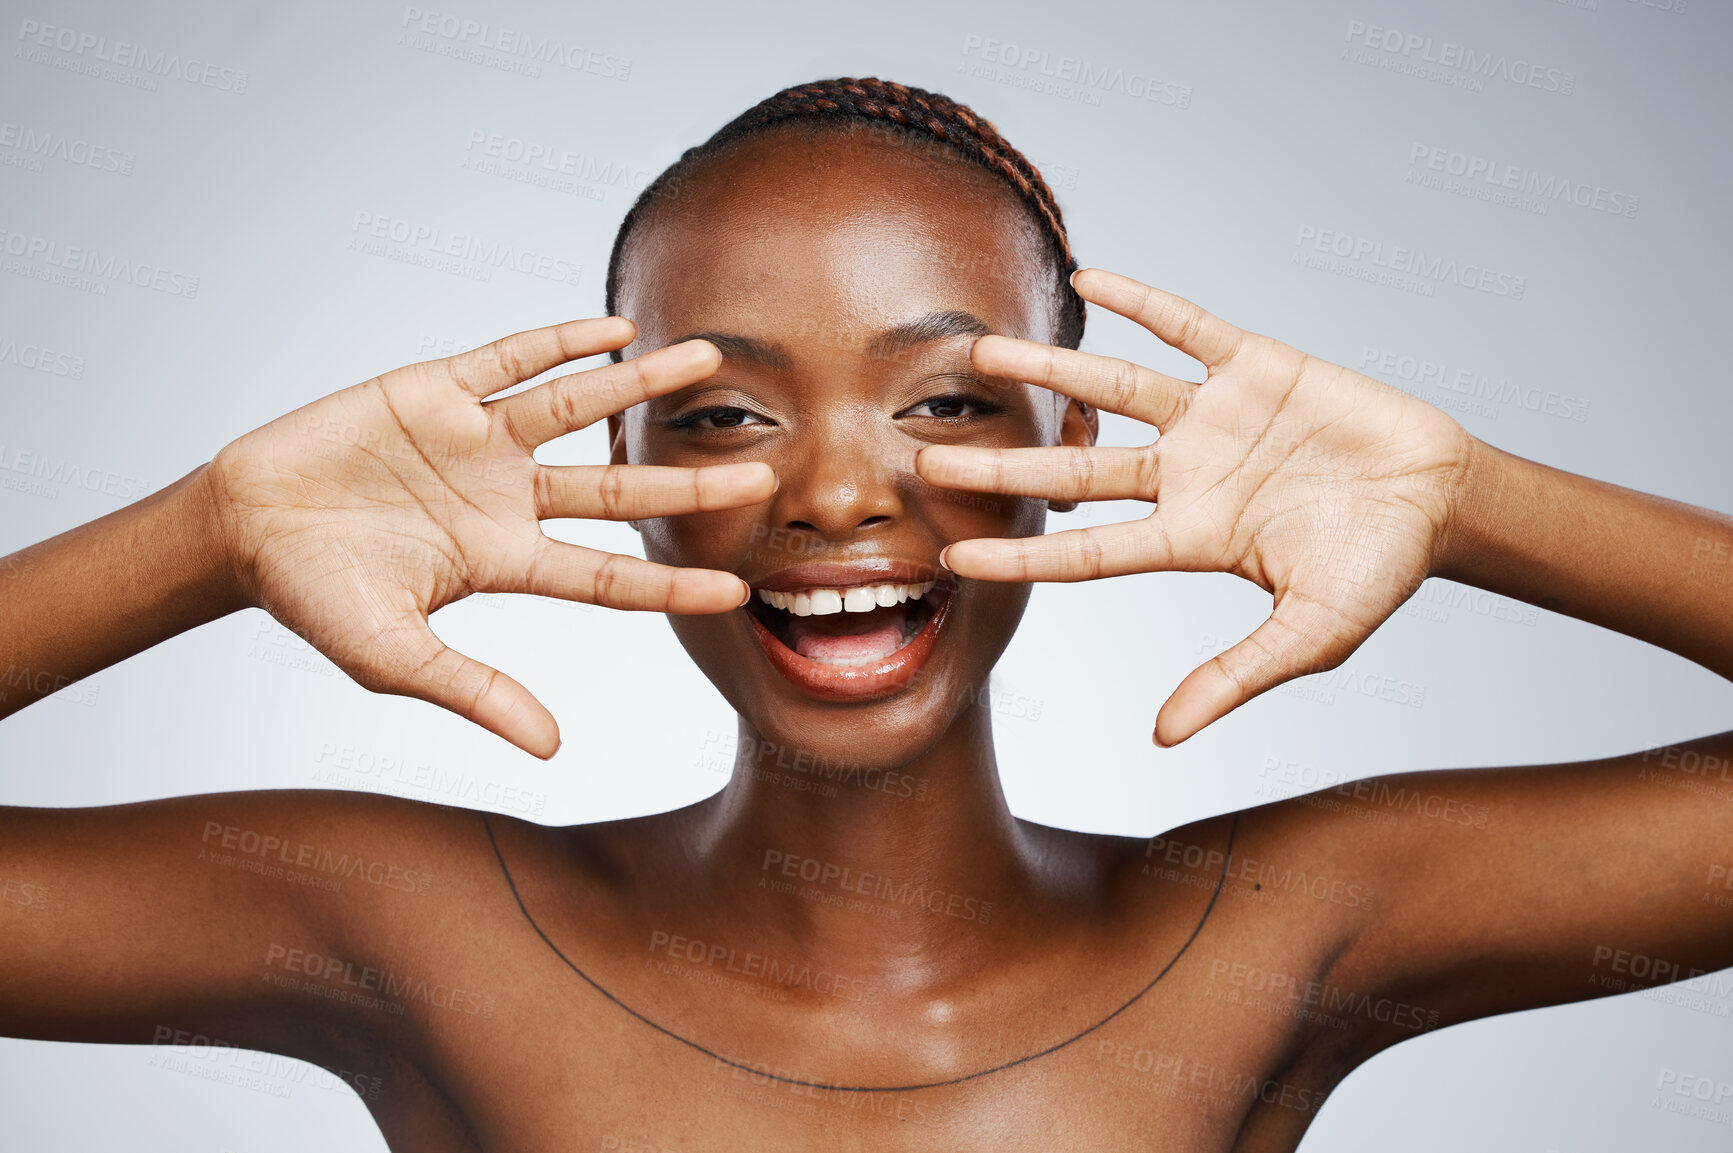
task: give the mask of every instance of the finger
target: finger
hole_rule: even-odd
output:
[[[621,520],[677,515],[738,507],[765,501],[776,489],[776,478],[770,466],[759,461],[694,468],[630,465],[539,467],[536,475],[535,496],[538,519],[577,518]]]
[[[1183,680],[1158,713],[1153,739],[1164,748],[1181,742],[1258,695],[1297,677],[1336,668],[1370,635],[1352,626],[1340,613],[1321,602],[1291,591],[1279,599],[1271,616],[1245,639],[1196,669]]]
[[[735,575],[717,570],[665,566],[634,557],[609,553],[546,539],[525,578],[524,592],[630,610],[685,614],[719,613],[742,607],[750,595],[748,584]]]
[[[1022,538],[976,538],[952,543],[941,552],[940,565],[963,577],[986,580],[1025,582],[1036,581],[1071,582],[1138,572],[1160,571],[1171,567],[1172,550],[1157,516],[1142,520],[1076,529],[1047,535]]]
[[[421,618],[407,618],[397,626],[382,631],[368,651],[369,669],[357,680],[370,690],[408,696],[431,702],[473,722],[531,754],[544,759],[551,757],[561,745],[558,726],[550,712],[517,681],[444,645]]]
[[[1004,449],[930,444],[916,453],[917,474],[937,486],[1070,501],[1135,499],[1154,500],[1157,462],[1152,450],[1121,447],[1055,447]]]
[[[1072,286],[1084,299],[1137,322],[1171,346],[1214,368],[1230,359],[1239,348],[1245,334],[1239,329],[1214,316],[1190,301],[1121,275],[1098,269],[1086,269],[1072,275]]]
[[[992,334],[976,340],[971,355],[976,367],[989,375],[1009,378],[1043,386],[1106,410],[1142,420],[1164,431],[1184,414],[1198,385],[1165,375],[1132,362]]]
[[[721,362],[721,355],[714,345],[700,339],[668,346],[622,362],[560,377],[528,390],[491,403],[488,407],[499,411],[518,443],[532,448],[649,399],[703,380],[715,372]]]
[[[619,316],[572,321],[549,327],[517,333],[442,361],[451,378],[473,396],[484,397],[532,378],[560,364],[627,346],[635,336],[636,326]]]

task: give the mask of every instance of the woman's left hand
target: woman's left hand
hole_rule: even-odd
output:
[[[1433,573],[1478,442],[1449,416],[1395,388],[1223,322],[1190,302],[1119,275],[1091,269],[1073,276],[1074,288],[1088,301],[1129,318],[1207,366],[1203,385],[1178,380],[1126,361],[997,336],[978,339],[971,356],[980,372],[1048,387],[1086,403],[1155,425],[1160,439],[1145,447],[988,449],[957,446],[927,446],[918,457],[919,474],[935,485],[1057,500],[1147,500],[1157,505],[1146,519],[1020,539],[977,539],[953,543],[942,555],[945,566],[965,578],[1010,581],[1072,581],[1150,571],[1221,571],[1243,576],[1274,594],[1274,612],[1250,636],[1192,671],[1157,715],[1154,740],[1165,747],[1184,740],[1246,701],[1293,678],[1337,667]]]

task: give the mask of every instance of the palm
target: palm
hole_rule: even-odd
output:
[[[762,464],[699,469],[541,466],[532,458],[536,446],[631,405],[706,377],[720,361],[712,347],[697,341],[551,382],[487,404],[483,399],[569,359],[619,347],[631,338],[630,325],[606,319],[523,333],[457,358],[406,367],[317,401],[233,442],[218,455],[211,469],[229,554],[253,601],[300,634],[366,687],[422,697],[452,709],[542,756],[557,747],[557,730],[545,709],[517,682],[444,646],[427,626],[429,614],[474,592],[535,593],[625,608],[677,612],[720,612],[738,605],[745,585],[730,574],[671,568],[557,542],[541,532],[542,518],[674,515],[756,502],[768,495],[774,479]]]
[[[1145,448],[929,449],[921,453],[921,474],[933,483],[1064,500],[1143,499],[1157,504],[1145,520],[1018,540],[960,542],[946,550],[946,563],[961,575],[998,580],[1073,580],[1157,570],[1232,572],[1272,592],[1276,611],[1251,636],[1198,669],[1177,689],[1157,720],[1157,741],[1175,744],[1260,692],[1299,675],[1335,667],[1348,657],[1426,578],[1465,470],[1471,439],[1445,414],[1399,391],[1256,334],[1241,332],[1183,301],[1121,277],[1091,271],[1077,285],[1086,298],[1136,320],[1211,368],[1206,384],[1191,384],[1121,361],[990,336],[976,343],[975,362],[985,372],[1034,382],[1157,426],[1163,435]]]
[[[1184,415],[1156,445],[1159,506],[1179,567],[1195,571],[1231,571],[1277,594],[1308,597],[1336,618],[1341,640],[1355,646],[1407,598],[1428,572],[1433,544],[1448,517],[1448,498],[1461,462],[1449,449],[1452,420],[1398,392],[1271,342],[1274,379],[1233,368],[1213,376]]]
[[[258,598],[275,612],[299,618],[313,642],[328,651],[369,635],[369,615],[399,617],[404,608],[426,615],[474,591],[512,591],[541,533],[529,493],[536,465],[528,452],[511,444],[497,421],[449,382],[421,380],[417,365],[400,378],[385,377],[326,398],[236,441],[218,458],[232,502],[236,547],[255,580]],[[377,433],[365,444],[347,444],[362,429]]]

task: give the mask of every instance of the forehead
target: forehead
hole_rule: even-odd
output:
[[[618,308],[641,329],[633,354],[696,331],[727,331],[774,340],[838,338],[879,331],[930,313],[971,312],[998,333],[1051,340],[1052,271],[1042,235],[1016,194],[1005,182],[938,145],[901,145],[853,127],[841,132],[778,131],[754,137],[703,167],[635,228],[622,266]]]

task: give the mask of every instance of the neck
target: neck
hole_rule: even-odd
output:
[[[1006,803],[999,780],[988,709],[971,702],[938,741],[911,758],[887,766],[815,756],[771,742],[742,718],[734,773],[727,787],[704,806],[694,839],[715,880],[728,893],[749,895],[754,921],[805,947],[830,951],[886,972],[907,964],[929,969],[934,957],[966,958],[984,945],[982,928],[1029,882],[1034,857]]]

